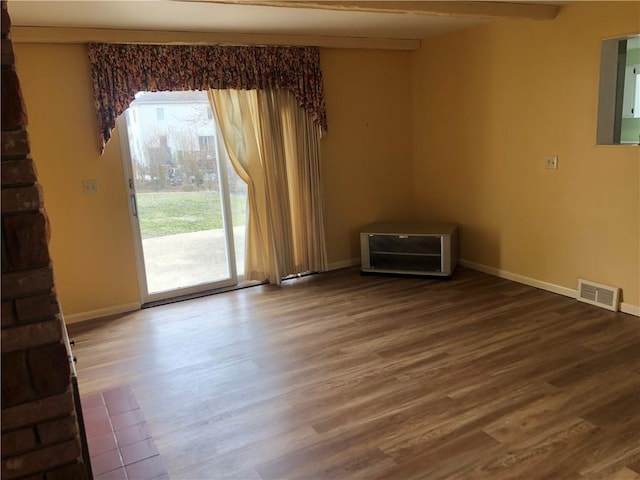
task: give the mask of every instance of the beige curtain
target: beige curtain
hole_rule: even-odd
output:
[[[246,239],[245,278],[253,280],[267,280],[271,283],[280,284],[282,278],[292,274],[326,270],[327,266],[325,243],[319,148],[320,129],[300,106],[291,93],[285,90],[209,90],[209,99],[218,121],[231,162],[239,175],[248,185],[249,207]]]

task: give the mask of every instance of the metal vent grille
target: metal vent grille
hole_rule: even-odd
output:
[[[618,311],[619,295],[619,288],[601,284],[581,279],[578,280],[578,295],[577,299],[581,301],[614,311]]]

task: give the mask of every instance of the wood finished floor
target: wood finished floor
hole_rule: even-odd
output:
[[[261,286],[144,310],[113,319],[72,326],[81,393],[85,394],[127,384],[132,387],[171,479],[180,479],[430,479],[640,479],[640,318],[596,308],[561,296],[460,267],[451,281],[362,275],[354,268],[288,281],[281,287]]]

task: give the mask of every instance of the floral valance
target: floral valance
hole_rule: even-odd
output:
[[[88,44],[88,51],[92,69],[94,96],[101,141],[101,153],[109,139],[117,117],[124,112],[139,91],[168,91],[226,89],[248,90],[257,89],[288,89],[324,132],[327,128],[326,111],[318,48],[311,47],[163,45],[117,44]]]

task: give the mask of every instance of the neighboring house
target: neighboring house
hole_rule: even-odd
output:
[[[197,188],[216,179],[217,140],[213,117],[205,92],[140,92],[126,112],[126,117],[131,158],[137,184],[142,187],[163,188],[189,185]]]

